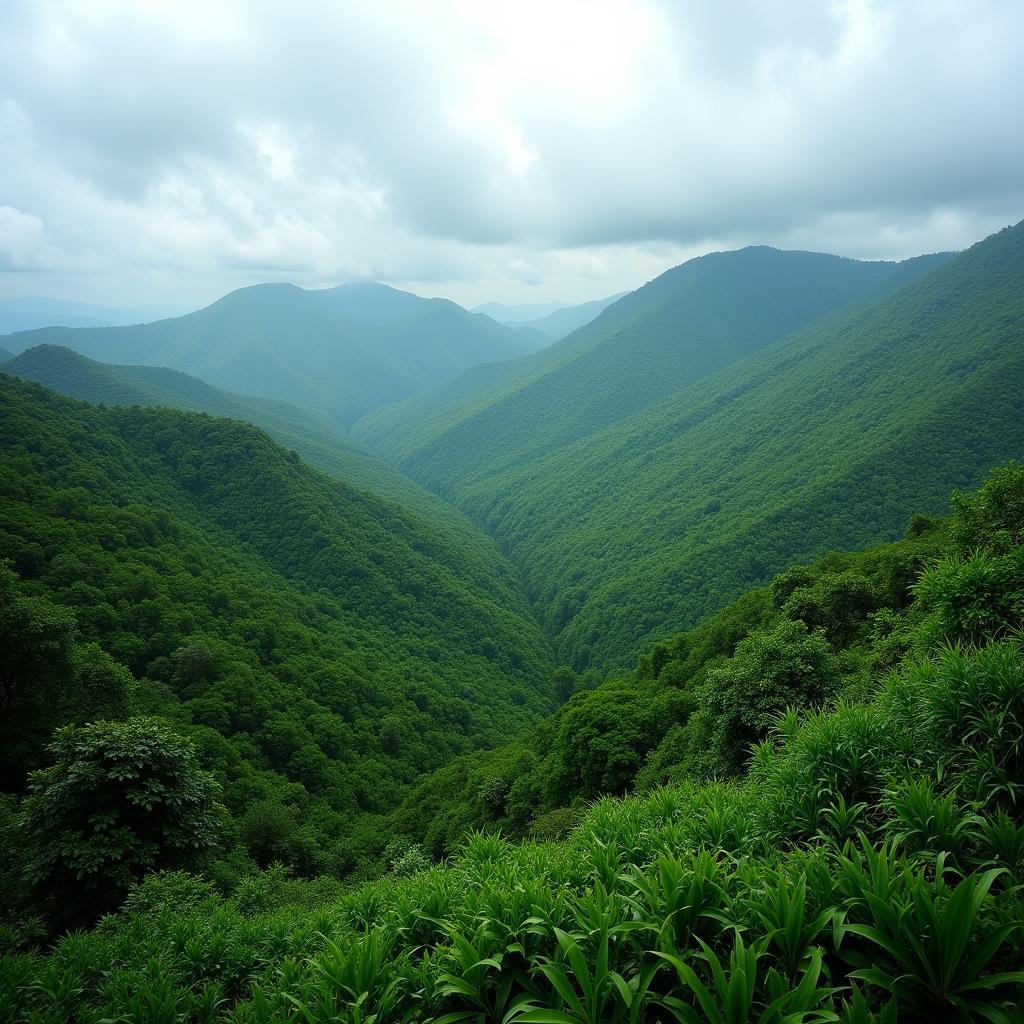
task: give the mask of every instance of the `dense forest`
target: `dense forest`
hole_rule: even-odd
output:
[[[699,620],[795,561],[808,561],[839,545],[857,546],[897,536],[911,513],[940,511],[951,488],[975,486],[986,467],[1018,454],[1024,445],[1024,354],[1019,342],[1024,316],[1024,224],[1004,230],[948,261],[898,266],[880,296],[866,296],[756,350],[646,406],[652,373],[630,346],[623,350],[617,389],[626,393],[637,380],[639,411],[570,441],[563,431],[586,432],[585,402],[576,402],[572,372],[565,372],[567,388],[521,437],[508,426],[507,411],[518,402],[531,403],[534,386],[521,384],[498,402],[491,395],[504,386],[491,366],[453,385],[463,422],[446,404],[439,414],[457,421],[449,432],[433,433],[431,414],[409,420],[406,406],[393,407],[412,449],[384,433],[390,409],[370,418],[356,436],[376,444],[416,479],[449,498],[488,530],[522,569],[532,603],[555,642],[559,659],[581,670],[593,665],[625,667],[652,641]],[[779,254],[757,250],[745,259],[710,261],[700,275],[723,274],[723,293],[750,259],[772,262]],[[643,289],[609,308],[582,332],[559,343],[564,349],[643,294]],[[644,331],[643,309],[632,331]],[[408,408],[424,408],[426,395]]]
[[[392,807],[405,785],[474,746],[502,743],[554,705],[549,644],[532,619],[513,570],[484,537],[469,543],[461,532],[325,477],[248,425],[199,415],[138,408],[98,409],[0,375],[0,552],[18,576],[4,585],[28,623],[60,619],[61,666],[99,647],[141,682],[128,688],[128,706],[173,720],[199,743],[233,813],[253,819],[250,852],[261,860],[308,861],[302,869],[347,872],[359,858],[358,816]],[[4,788],[18,791],[28,770],[42,764],[42,743],[59,709],[43,691],[4,701]],[[13,648],[5,671],[18,678],[26,671]],[[68,721],[95,713],[71,700]]]
[[[474,546],[481,542],[480,530],[468,527],[465,517],[444,501],[353,442],[330,418],[280,400],[221,390],[196,377],[166,367],[101,363],[62,346],[43,344],[26,350],[16,357],[0,358],[2,372],[38,383],[66,395],[96,404],[153,406],[197,412],[251,423],[263,429],[275,442],[295,451],[308,463],[358,489],[375,494],[432,518],[443,519],[449,528],[460,530],[467,545]]]
[[[729,5],[630,0],[592,4],[85,2],[13,2],[0,21],[0,913],[0,1024],[1024,1024],[1024,284],[1023,3],[817,2]]]
[[[950,521],[916,516],[903,542],[791,569],[707,622],[649,651],[628,679],[577,695],[517,751],[499,751],[435,787],[435,796],[473,809],[481,827],[451,845],[447,861],[433,866],[419,847],[396,848],[387,876],[349,888],[328,877],[304,881],[277,864],[241,875],[227,871],[216,850],[232,833],[214,781],[178,721],[145,717],[63,726],[48,747],[50,765],[31,776],[29,797],[4,823],[4,843],[27,867],[36,901],[27,905],[17,879],[5,877],[6,954],[0,974],[0,1003],[7,1021],[507,1021],[512,1022],[1014,1020],[1024,995],[1024,926],[1018,889],[1024,881],[1024,827],[1019,816],[1024,745],[1024,465],[997,470],[977,495],[955,495]],[[535,817],[532,841],[501,838],[496,823],[518,830],[515,761],[550,748],[555,769],[549,804],[573,795],[568,814]],[[69,614],[40,597],[14,597],[16,657],[49,662],[73,629]],[[75,648],[54,686],[81,702],[99,687],[107,698],[131,686],[127,674],[99,653]],[[39,947],[54,922],[105,910],[100,926]],[[638,759],[638,740],[654,721],[664,722],[663,736]],[[85,849],[82,828],[100,820],[109,830]]]

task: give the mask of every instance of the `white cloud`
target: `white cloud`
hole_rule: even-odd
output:
[[[231,287],[277,276],[317,285],[363,275],[475,302],[543,298],[583,299],[637,285],[673,263],[709,248],[764,242],[881,258],[960,246],[1024,215],[1024,136],[1016,123],[1024,96],[1018,45],[1024,34],[1024,7],[1010,0],[899,3],[744,0],[718,5],[630,0],[552,0],[505,4],[303,0],[286,6],[270,0],[131,2],[127,0],[7,0],[0,43],[0,204],[13,211],[0,236],[0,294],[54,292],[100,301],[207,301]]]

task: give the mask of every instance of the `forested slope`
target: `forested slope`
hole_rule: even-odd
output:
[[[197,729],[209,764],[227,786],[229,808],[240,814],[263,801],[304,817],[311,855],[329,859],[361,810],[391,807],[404,784],[473,746],[503,742],[552,706],[549,648],[527,609],[515,572],[488,544],[467,545],[441,523],[358,491],[316,472],[251,426],[201,415],[135,408],[98,409],[0,374],[0,558],[10,559],[29,597],[46,598],[74,611],[83,643],[96,642],[142,681],[136,695],[139,704]]]
[[[973,485],[993,465],[1024,449],[1024,224],[995,235],[890,295],[830,316],[608,428],[521,466],[493,473],[483,471],[471,446],[465,457],[442,445],[406,462],[410,471],[481,521],[521,566],[536,607],[563,655],[578,666],[623,664],[653,638],[700,620],[732,597],[796,560],[810,560],[832,547],[858,545],[896,535],[913,509],[936,510],[952,487]]]
[[[613,304],[592,322],[536,356],[490,370],[490,376],[473,373],[439,389],[368,416],[354,427],[356,435],[418,478],[443,489],[521,465],[626,418],[836,308],[895,287],[946,258],[939,256],[897,263],[867,263],[821,254],[753,247],[735,252],[714,253],[678,266]]]
[[[308,412],[286,402],[220,390],[188,374],[162,367],[100,363],[59,345],[40,345],[11,358],[0,368],[4,372],[85,401],[109,405],[145,405],[201,412],[251,423],[266,431],[276,442],[298,452],[305,461],[356,488],[370,492],[444,522],[462,536],[460,542],[474,548],[492,544],[453,507],[352,442],[329,416]]]
[[[538,839],[564,834],[564,842],[513,842],[487,831],[458,837],[446,862],[433,866],[414,850],[395,860],[388,875],[356,888],[289,878],[279,866],[238,880],[174,870],[127,883],[125,900],[95,928],[42,946],[38,919],[17,917],[24,896],[1,869],[10,955],[0,960],[0,1002],[11,1019],[60,1024],[67,1020],[350,1021],[438,1024],[639,1024],[669,1021],[847,1022],[1017,1021],[1024,996],[1024,926],[1020,906],[1024,845],[1019,796],[1024,786],[1024,652],[1019,641],[1024,620],[1024,467],[1000,469],[977,496],[956,495],[950,527],[918,516],[905,543],[788,572],[708,626],[654,650],[638,667],[636,701],[625,686],[575,697],[546,734],[555,763],[620,772],[637,744],[635,710],[650,716],[659,690],[685,724],[649,761],[641,795],[586,804],[588,778],[567,779],[579,802],[572,814],[536,822]],[[24,834],[26,824],[50,822],[64,776],[53,770],[35,777],[36,792],[2,831],[10,848],[38,857],[57,841]],[[501,774],[478,775],[462,793],[466,808],[493,826],[530,779],[508,763]],[[53,751],[65,761],[111,735],[125,743],[130,728],[109,723],[65,732]],[[454,801],[466,780],[452,775],[434,793]],[[134,735],[156,740],[157,723],[141,721]],[[189,754],[166,735],[161,748]]]

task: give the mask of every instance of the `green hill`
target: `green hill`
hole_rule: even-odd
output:
[[[6,335],[5,346],[16,352],[42,344],[62,345],[102,362],[160,365],[186,372],[224,389],[288,401],[344,425],[366,412],[436,384],[476,364],[516,356],[534,347],[526,337],[444,300],[428,300],[379,285],[349,285],[322,291],[306,291],[289,284],[260,285],[232,292],[205,309],[181,317],[140,325],[104,328],[51,328]]]
[[[516,574],[487,541],[474,546],[439,522],[361,492],[312,470],[250,425],[194,414],[138,408],[97,408],[0,374],[0,559],[10,559],[29,596],[54,601],[74,611],[83,643],[95,642],[141,680],[136,700],[198,732],[209,764],[227,785],[228,806],[239,814],[261,800],[301,816],[321,861],[351,831],[360,811],[391,807],[403,786],[467,749],[504,742],[552,706],[550,650],[528,611]]]
[[[189,375],[162,367],[117,365],[97,362],[61,346],[40,345],[12,358],[3,368],[4,372],[94,404],[155,406],[197,412],[249,422],[266,431],[276,442],[298,452],[307,462],[356,488],[374,493],[431,517],[441,519],[462,536],[461,542],[473,547],[490,542],[455,509],[352,442],[329,417],[305,411],[286,402],[223,391]]]
[[[935,509],[952,486],[970,486],[993,464],[1024,451],[1024,224],[1000,233],[888,295],[863,296],[858,302],[742,358],[729,365],[707,374],[640,412],[554,450],[553,434],[527,430],[523,444],[510,426],[498,431],[493,410],[514,404],[523,390],[484,408],[453,430],[397,456],[414,477],[448,496],[485,526],[522,567],[532,599],[562,654],[577,666],[621,664],[648,641],[701,620],[730,598],[796,560],[807,561],[836,546],[854,546],[894,536],[914,508]],[[564,398],[549,418],[570,435],[572,401]],[[635,299],[636,293],[607,310],[595,324]],[[542,421],[547,406],[534,410],[532,422]]]
[[[442,487],[523,464],[644,409],[720,368],[726,367],[837,307],[893,287],[946,258],[939,256],[899,264],[860,262],[827,255],[753,247],[736,252],[714,253],[677,267],[613,304],[588,325],[539,354],[493,371],[493,378],[481,387],[477,370],[439,389],[369,416],[355,426],[354,435],[385,453],[417,477]]]

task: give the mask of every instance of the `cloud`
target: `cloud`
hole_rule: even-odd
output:
[[[524,0],[516,4],[303,0],[287,5],[265,0],[160,0],[140,5],[121,0],[8,0],[0,46],[0,204],[12,211],[0,224],[0,291],[13,295],[57,287],[76,298],[205,301],[234,286],[285,274],[303,285],[369,276],[462,299],[584,298],[631,287],[697,251],[755,242],[798,245],[872,258],[961,246],[1024,215],[1024,137],[1016,123],[1024,96],[1018,41],[1024,37],[1024,7],[1009,0],[900,3],[743,0],[729,5],[621,0]]]

